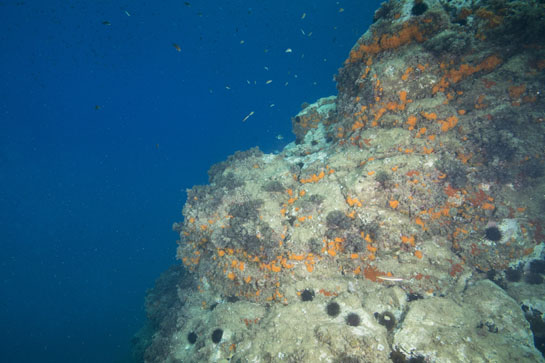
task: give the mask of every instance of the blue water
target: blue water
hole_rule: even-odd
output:
[[[170,230],[173,222],[180,220],[186,187],[207,182],[207,168],[236,151],[259,145],[264,152],[274,152],[292,140],[290,117],[295,115],[303,102],[314,102],[317,98],[337,94],[332,78],[359,36],[368,28],[379,1],[239,1],[143,1],[87,1],[47,0],[39,1],[0,1],[0,241],[1,245],[0,362],[129,362],[132,335],[145,323],[144,296],[159,275],[175,262],[176,234]],[[253,115],[241,122],[253,110]]]

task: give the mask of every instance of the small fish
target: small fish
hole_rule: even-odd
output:
[[[285,53],[292,53],[292,49],[291,48],[287,48],[285,51]]]
[[[305,35],[306,35],[303,29],[300,29],[302,34]]]
[[[306,15],[306,13],[303,13],[301,17],[301,20],[305,19]]]
[[[270,104],[269,107],[272,107],[270,108],[275,107],[275,104],[274,103]]]
[[[232,88],[228,85],[227,85],[224,87],[228,90],[229,90]]]
[[[339,10],[339,14],[340,13],[344,12],[344,8],[340,8]]]
[[[268,71],[270,69],[266,66],[264,66],[264,69]]]
[[[95,105],[95,110],[97,110],[97,111],[101,109],[101,106],[99,105]]]
[[[282,140],[284,139],[283,135],[279,134],[275,137],[277,138],[275,139]]]
[[[185,1],[184,4],[185,6],[190,7],[191,7],[191,6],[190,2]]]
[[[172,43],[173,47],[177,50],[175,51],[181,52],[181,48],[178,44],[174,43]]]
[[[126,10],[124,11],[126,15],[130,17],[132,15]]]
[[[394,282],[404,281],[404,279],[402,278],[391,277],[385,276],[377,276],[377,278],[382,280]]]
[[[250,117],[254,114],[254,111],[251,111],[248,115],[243,118],[242,122],[244,122]]]
[[[102,24],[104,25],[111,26],[111,23],[108,21],[103,21]]]
[[[241,45],[245,43],[244,39],[243,41],[242,39],[240,42]]]
[[[264,83],[268,84],[272,83],[272,80],[268,80]]]

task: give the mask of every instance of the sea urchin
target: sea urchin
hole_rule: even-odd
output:
[[[358,314],[354,313],[351,313],[347,315],[345,319],[347,324],[347,325],[354,326],[354,327],[359,325],[361,321],[361,320]]]
[[[339,315],[340,311],[340,307],[338,303],[335,302],[331,302],[327,305],[326,310],[328,315],[332,317],[336,317]]]

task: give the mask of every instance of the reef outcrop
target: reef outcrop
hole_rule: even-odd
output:
[[[157,302],[148,305],[153,328],[147,338],[139,340],[141,356],[147,362],[251,362],[291,361],[296,362],[399,362],[410,359],[444,362],[532,362],[545,361],[536,347],[539,343],[545,299],[531,293],[545,271],[533,267],[543,262],[545,237],[542,230],[545,201],[544,157],[545,141],[545,37],[545,5],[539,1],[390,0],[377,9],[373,25],[357,42],[337,75],[338,95],[321,99],[303,109],[292,120],[296,141],[277,154],[263,154],[258,148],[236,153],[209,170],[209,184],[189,189],[182,222],[173,225],[180,235],[177,254],[183,265],[160,280],[152,295]],[[334,300],[341,309],[337,317],[328,316],[326,306]],[[347,324],[346,317],[353,313],[359,316],[358,325]],[[519,280],[512,278],[512,271],[519,272]]]

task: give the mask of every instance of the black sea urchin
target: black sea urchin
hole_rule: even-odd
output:
[[[354,313],[351,313],[347,315],[345,319],[347,324],[348,325],[353,326],[357,326],[360,324],[361,320],[358,314]]]
[[[187,339],[190,344],[195,344],[195,343],[197,340],[197,334],[195,332],[191,332],[187,335]]]
[[[340,307],[338,303],[334,302],[331,302],[327,305],[326,310],[327,314],[332,317],[336,317],[339,315],[340,311]]]
[[[485,235],[486,239],[491,240],[489,241],[497,242],[501,240],[502,236],[502,234],[498,227],[494,226],[491,226],[485,229]]]
[[[218,328],[213,331],[211,338],[213,342],[217,344],[218,343],[221,341],[223,334],[223,330]]]
[[[301,294],[301,299],[303,302],[308,301],[312,301],[313,299],[315,294],[314,291],[307,289],[305,289]]]

